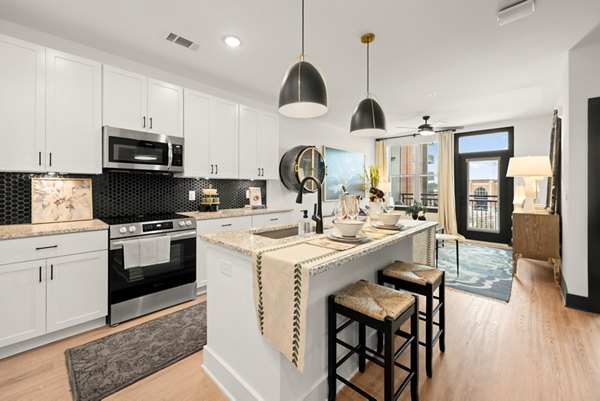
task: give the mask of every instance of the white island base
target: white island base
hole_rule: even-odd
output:
[[[208,275],[207,344],[204,349],[204,369],[231,399],[243,401],[252,400],[284,401],[301,400],[324,401],[327,397],[327,328],[326,300],[329,295],[361,278],[376,283],[376,272],[396,260],[413,261],[413,236],[408,236],[401,241],[311,277],[307,312],[305,364],[303,374],[299,371],[261,336],[258,328],[254,304],[251,257],[210,243],[207,248]],[[349,378],[357,371],[357,360],[353,356],[337,371]],[[339,335],[351,344],[357,344],[357,330],[354,324]],[[344,347],[338,347],[338,359],[348,351]],[[374,345],[374,332],[368,332],[369,342]]]

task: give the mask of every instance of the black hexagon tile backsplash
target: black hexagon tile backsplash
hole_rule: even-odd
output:
[[[266,181],[237,180],[176,178],[169,174],[109,172],[100,175],[89,176],[77,175],[63,176],[77,178],[92,178],[94,217],[123,216],[145,214],[167,213],[197,210],[201,196],[201,189],[209,188],[209,184],[218,190],[222,209],[241,208],[247,204],[246,191],[249,186],[261,188],[264,203],[266,204]],[[40,175],[21,173],[0,173],[0,225],[13,224],[31,224],[31,177]],[[196,201],[188,201],[189,191],[196,191]]]

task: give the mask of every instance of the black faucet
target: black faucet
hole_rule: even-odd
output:
[[[317,185],[317,193],[318,197],[314,212],[312,218],[316,223],[316,234],[324,234],[323,225],[322,202],[322,193],[321,182],[317,179],[311,176],[306,176],[302,181],[300,185],[300,189],[296,199],[296,203],[301,204],[303,199],[303,192],[305,183],[310,180],[314,181]]]

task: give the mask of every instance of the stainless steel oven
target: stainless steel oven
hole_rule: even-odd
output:
[[[196,228],[194,219],[176,215],[175,219],[165,216],[145,216],[138,219],[143,221],[131,222],[131,218],[122,218],[118,223],[113,219],[104,219],[110,223],[109,264],[109,321],[111,325],[179,303],[194,299],[196,295]],[[170,245],[168,262],[131,267],[126,265],[124,251],[125,244],[136,241],[167,237]]]
[[[103,168],[108,169],[183,172],[184,142],[183,138],[104,126],[103,131]]]

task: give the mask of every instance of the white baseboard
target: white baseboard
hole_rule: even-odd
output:
[[[104,317],[98,319],[71,327],[34,338],[21,342],[0,348],[0,359],[1,359],[51,343],[75,335],[101,327],[106,326],[106,318]]]

